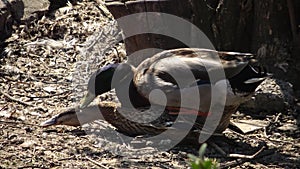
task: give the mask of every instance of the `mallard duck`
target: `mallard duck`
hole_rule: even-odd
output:
[[[88,92],[82,101],[80,107],[82,109],[90,109],[89,104],[96,96],[115,88],[117,96],[121,103],[121,109],[126,109],[130,111],[138,111],[141,109],[146,109],[154,105],[163,106],[169,116],[178,115],[179,113],[197,115],[196,127],[201,129],[207,117],[211,112],[209,113],[213,91],[220,97],[212,104],[224,106],[224,110],[220,122],[215,131],[219,133],[226,129],[229,123],[231,115],[236,111],[239,105],[251,97],[257,86],[269,75],[264,71],[255,69],[247,63],[252,54],[233,52],[221,52],[205,49],[182,48],[164,51],[157,54],[145,60],[136,68],[126,63],[116,64],[112,64],[100,69],[92,75],[88,83]],[[145,123],[140,124],[123,118],[115,109],[109,108],[105,108],[106,111],[101,111],[107,121],[122,131],[143,134],[155,130],[159,132],[166,129],[157,128]],[[47,121],[42,124],[44,126],[57,125],[57,124],[78,126],[80,124],[77,119],[74,108],[72,111],[68,111],[58,115]],[[81,124],[100,118],[94,116],[92,111],[83,111],[79,116],[83,115],[85,119]],[[156,89],[164,93],[165,99],[160,95],[156,96],[151,96],[151,92]],[[187,99],[187,103],[182,105],[181,103],[182,99]],[[104,109],[103,103],[99,103],[98,108]],[[131,105],[138,110],[131,109]],[[198,95],[195,99],[194,95]],[[140,111],[142,115],[144,111]],[[176,78],[173,78],[174,74]]]
[[[187,129],[198,132],[201,131],[206,118],[206,117],[200,115],[195,123],[193,119],[185,118],[178,120],[178,116],[174,116],[169,114],[168,110],[160,109],[164,107],[158,107],[150,109],[144,108],[133,109],[121,107],[121,105],[114,102],[109,102],[105,101],[103,102],[98,102],[97,104],[93,104],[83,108],[74,108],[74,107],[65,109],[60,113],[41,123],[40,126],[45,127],[53,126],[58,125],[64,125],[77,127],[100,119],[105,120],[117,129],[117,131],[129,136],[148,135],[156,135],[161,133],[167,130],[173,130],[177,135],[180,132],[188,134],[185,130]],[[229,119],[231,115],[230,113],[224,113],[220,122],[217,128],[214,132],[216,133],[220,133],[225,130],[228,124],[227,119]],[[227,106],[224,112],[230,112],[235,111],[235,107]],[[162,112],[158,118],[153,121],[153,116],[157,116],[157,112]],[[173,127],[176,122],[176,128]]]
[[[136,68],[126,63],[109,65],[100,69],[92,75],[88,83],[88,94],[82,99],[80,107],[86,107],[96,96],[106,92],[115,87],[116,93],[123,107],[148,107],[153,104],[163,105],[170,109],[186,108],[197,110],[197,112],[208,112],[210,108],[212,89],[216,91],[221,95],[223,92],[226,97],[226,106],[236,106],[248,99],[250,95],[254,92],[256,88],[267,76],[266,72],[257,71],[247,63],[252,55],[247,53],[229,52],[219,52],[214,50],[193,48],[182,48],[178,49],[168,50],[159,53],[145,60]],[[198,94],[199,99],[201,100],[195,108],[195,97],[191,97]],[[186,106],[182,106],[182,99],[185,99]],[[164,92],[159,94],[154,93],[155,89],[159,92]]]
[[[83,125],[84,124],[92,122],[95,120],[100,119],[105,120],[109,123],[113,125],[118,131],[131,136],[150,134],[158,134],[166,130],[168,128],[161,125],[160,126],[156,126],[149,123],[138,123],[130,120],[130,118],[125,118],[122,113],[127,115],[131,113],[131,118],[136,118],[132,116],[132,111],[128,109],[120,109],[120,105],[114,102],[109,102],[105,101],[107,102],[102,102],[79,109],[77,108],[68,108],[64,110],[60,113],[45,121],[40,124],[40,126],[45,127],[56,125],[63,125],[74,126],[74,127]],[[143,112],[145,110],[139,109]],[[150,113],[154,113],[151,110]],[[133,113],[134,116],[137,114]]]

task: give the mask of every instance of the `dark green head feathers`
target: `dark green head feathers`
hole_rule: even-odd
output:
[[[87,94],[85,96],[81,101],[80,106],[82,108],[86,107],[91,102],[92,102],[97,95],[100,95],[111,90],[112,89],[111,85],[113,76],[115,71],[119,64],[111,64],[101,68],[92,74],[88,82],[87,90]]]

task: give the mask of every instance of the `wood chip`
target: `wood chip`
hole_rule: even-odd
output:
[[[297,125],[288,123],[286,124],[282,125],[284,126],[278,127],[279,130],[284,131],[296,131],[298,129]]]
[[[239,120],[237,121],[231,121],[230,124],[236,127],[240,130],[245,134],[253,131],[261,129],[269,125],[269,122],[261,120]]]

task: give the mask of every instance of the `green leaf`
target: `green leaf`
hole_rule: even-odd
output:
[[[204,159],[204,154],[207,147],[207,144],[205,143],[203,144],[202,144],[199,150],[199,157],[202,159]]]
[[[217,169],[218,165],[218,164],[214,159],[206,158],[204,160],[204,154],[207,147],[207,144],[203,143],[199,150],[199,157],[196,156],[192,154],[188,154],[188,157],[190,161],[190,165],[192,169]]]
[[[189,154],[187,155],[188,157],[191,161],[195,161],[198,157],[196,157],[196,156],[192,154]]]

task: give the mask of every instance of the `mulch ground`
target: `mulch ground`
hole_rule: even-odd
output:
[[[118,41],[121,35],[114,20],[101,4],[91,1],[84,0],[76,5],[69,5],[46,15],[27,24],[16,26],[13,35],[6,41],[7,46],[0,59],[0,146],[0,168],[133,168],[189,168],[187,153],[197,154],[199,146],[198,144],[181,144],[168,151],[141,150],[150,152],[137,157],[123,156],[110,151],[105,144],[95,144],[95,137],[91,134],[86,134],[82,128],[77,128],[62,126],[47,128],[41,128],[38,124],[57,113],[62,108],[73,106],[77,105],[84,92],[88,76],[95,70],[101,66],[126,60],[123,43]],[[299,111],[292,107],[282,112],[260,112],[249,116],[246,109],[237,113],[231,118],[236,119],[265,119],[270,123],[267,127],[247,134],[243,134],[234,129],[227,129],[222,136],[216,136],[211,139],[205,156],[218,159],[222,168],[300,168],[300,150]],[[111,99],[109,94],[99,97],[103,100]],[[241,154],[237,156],[233,154]]]

